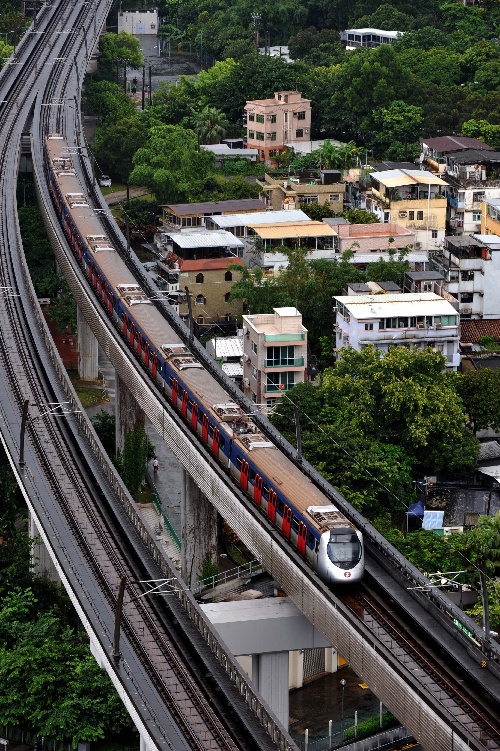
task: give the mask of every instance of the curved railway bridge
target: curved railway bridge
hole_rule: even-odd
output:
[[[133,594],[141,570],[159,568],[164,576],[175,577],[142,527],[123,487],[100,450],[99,443],[83,415],[72,415],[60,421],[41,415],[41,405],[50,401],[77,403],[45,331],[23,259],[17,224],[14,194],[21,123],[33,105],[32,148],[39,196],[58,261],[88,322],[121,377],[193,479],[307,617],[347,659],[358,674],[426,749],[499,749],[500,656],[494,644],[486,643],[480,630],[438,591],[425,589],[426,580],[304,462],[299,466],[364,532],[367,551],[367,590],[347,601],[328,590],[251,507],[209,457],[192,439],[107,321],[70,252],[51,205],[43,172],[43,134],[49,128],[73,135],[76,111],[64,106],[68,93],[78,89],[92,40],[93,13],[99,13],[99,24],[104,20],[105,2],[65,8],[60,4],[46,10],[46,43],[41,45],[28,35],[17,50],[18,59],[1,77],[1,270],[0,294],[1,370],[0,425],[3,439],[28,502],[88,631],[99,660],[106,666],[148,745],[198,748],[191,737],[186,741],[187,726],[202,729],[207,716],[197,704],[204,696],[196,686],[197,665],[180,691],[181,718],[176,716],[178,682],[166,686],[160,666],[171,645],[159,645],[168,630],[163,615],[148,604],[141,611]],[[265,710],[215,636],[180,581],[170,602],[181,605],[183,629],[191,644],[201,634],[209,648],[203,651],[202,662],[210,652],[224,669],[213,670],[213,683],[221,682],[222,691],[243,699],[261,723],[252,738],[264,744],[262,726],[283,749],[292,743]],[[241,728],[251,721],[237,701],[213,723],[213,739],[196,739],[213,749],[249,736]],[[129,582],[121,662],[110,659],[112,618],[118,581],[124,575]],[[28,428],[26,468],[16,465],[21,405],[28,398],[37,404]],[[194,341],[196,355],[246,412],[254,409],[221,375]],[[293,460],[296,452],[257,414],[254,421]],[[97,208],[106,208],[99,193],[95,193],[87,160],[83,157],[79,167]],[[157,301],[165,316],[165,325],[186,336],[185,328],[166,306]],[[114,224],[104,217],[106,232],[125,255],[124,241]],[[133,541],[129,560],[120,557],[121,525]],[[127,260],[148,293],[155,293],[135,258]],[[196,705],[200,720],[186,721]],[[170,673],[182,672],[174,657]],[[40,96],[35,105],[35,84]]]

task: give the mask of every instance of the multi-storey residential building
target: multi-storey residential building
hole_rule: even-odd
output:
[[[459,318],[457,308],[447,300],[434,293],[405,294],[391,294],[340,296],[334,297],[336,317],[336,349],[349,346],[359,351],[364,347],[371,345],[385,352],[394,346],[415,347],[419,348],[430,347],[443,353],[446,358],[446,368],[455,369],[460,365],[459,344]]]
[[[249,226],[254,224],[265,225],[271,225],[294,222],[309,222],[310,218],[301,210],[297,209],[295,210],[272,211],[219,215],[215,215],[206,218],[206,229],[211,230],[218,231],[222,230],[230,232],[237,237],[243,240],[247,239]]]
[[[204,228],[206,217],[218,215],[266,211],[267,207],[260,199],[241,199],[236,200],[166,205],[162,206],[162,215],[161,219],[162,225],[161,231],[167,232],[172,230],[189,231],[194,228]]]
[[[245,395],[265,409],[271,409],[284,393],[306,379],[307,359],[307,330],[302,324],[302,316],[295,307],[275,308],[273,314],[243,315],[243,362],[243,382]]]
[[[156,238],[156,244],[159,251],[166,256],[173,254],[185,260],[199,260],[205,258],[230,257],[243,257],[243,242],[228,231],[193,231],[191,232],[173,232],[157,233]]]
[[[281,91],[275,93],[274,98],[249,101],[245,104],[244,124],[246,128],[247,146],[259,150],[260,161],[266,161],[271,160],[286,149],[286,144],[290,141],[310,141],[311,115],[311,101],[302,97],[299,91]]]
[[[430,268],[442,274],[445,288],[451,294],[458,299],[461,318],[475,318],[494,319],[500,317],[500,299],[498,293],[500,286],[500,236],[491,234],[475,235],[449,236],[445,238],[444,246],[441,252],[430,257]]]
[[[366,209],[372,212],[384,223],[396,223],[416,233],[415,249],[429,250],[441,246],[444,240],[446,225],[448,184],[439,176],[427,171],[394,169],[370,174],[371,187],[366,193],[364,199]]]
[[[390,31],[372,28],[359,28],[357,29],[348,29],[340,32],[340,40],[346,43],[346,50],[352,50],[361,46],[374,48],[383,45],[391,44],[405,32],[394,31]]]
[[[263,180],[256,180],[262,191],[262,197],[268,207],[277,210],[297,209],[300,202],[307,204],[316,203],[322,204],[329,203],[334,212],[339,213],[343,211],[345,190],[345,185],[341,180],[341,172],[337,170],[311,170],[299,175],[290,175],[286,173],[270,175],[266,173]]]
[[[431,170],[439,173],[449,183],[448,194],[449,212],[448,219],[450,231],[456,234],[472,234],[480,232],[482,203],[484,200],[500,198],[500,152],[494,151],[491,147],[477,139],[457,136],[446,136],[423,141],[421,145],[421,162],[426,164]]]
[[[485,199],[482,205],[481,228],[481,233],[487,235],[500,235],[500,198],[495,199]]]

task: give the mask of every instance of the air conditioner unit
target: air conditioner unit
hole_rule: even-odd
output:
[[[248,362],[250,360],[250,356],[246,353],[244,353],[242,357],[242,358],[244,362]]]
[[[242,331],[243,331],[243,335],[247,335],[248,333],[248,328],[245,326],[243,326]]]
[[[414,246],[416,250],[419,249],[421,249],[422,243],[420,242],[415,242],[415,246]]]
[[[472,308],[470,307],[465,307],[460,310],[460,313],[467,315],[472,313]]]
[[[404,218],[407,217],[407,212],[405,211],[400,211],[398,215],[399,215],[400,218]]]
[[[267,115],[267,119],[268,121],[272,121],[273,117],[272,115]]]
[[[249,378],[244,378],[243,381],[243,383],[245,387],[249,387],[250,386],[250,382]]]

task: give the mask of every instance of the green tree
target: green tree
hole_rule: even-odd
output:
[[[344,211],[341,215],[346,219],[352,224],[360,224],[379,223],[378,217],[374,214],[364,209],[351,208]]]
[[[463,123],[462,128],[462,135],[470,137],[474,137],[478,138],[498,151],[500,148],[500,125],[494,125],[483,119],[479,120],[479,121],[473,118]]]
[[[500,511],[494,516],[480,516],[478,526],[473,529],[466,538],[468,544],[467,548],[473,563],[477,565],[480,579],[483,614],[483,626],[485,633],[485,638],[489,640],[490,630],[488,584],[488,579],[490,575],[494,577],[499,568],[500,560]]]
[[[112,459],[116,456],[116,419],[114,415],[104,410],[102,410],[92,417],[91,416],[91,421],[96,432],[108,456]]]
[[[86,82],[83,99],[85,110],[97,116],[101,123],[116,122],[128,118],[132,118],[135,113],[135,108],[131,101],[120,86],[114,83],[107,81],[94,81],[90,80]]]
[[[456,388],[475,431],[491,428],[496,431],[500,428],[500,372],[485,367],[478,370],[469,370],[457,376],[456,382]]]
[[[193,113],[192,122],[192,127],[197,134],[201,144],[214,144],[219,143],[226,134],[229,124],[225,114],[216,108],[207,105],[201,111]]]
[[[198,151],[197,137],[193,132],[177,126],[164,125],[151,128],[145,145],[136,152],[133,159],[134,168],[130,176],[130,184],[146,185],[160,203],[194,200],[201,187],[201,182],[209,178],[214,156],[205,150]]]
[[[126,431],[124,438],[124,446],[122,454],[120,458],[121,471],[121,475],[125,484],[132,495],[136,494],[144,480],[146,469],[148,459],[154,457],[154,448],[152,449],[146,434],[144,430],[140,427],[132,431]]]
[[[402,287],[405,272],[410,271],[410,266],[407,257],[412,246],[408,246],[398,251],[390,245],[394,238],[389,238],[389,247],[388,249],[389,259],[378,258],[376,262],[370,264],[366,273],[370,281],[380,282],[387,281],[391,281]]]
[[[143,66],[144,62],[139,40],[136,36],[123,30],[119,34],[109,33],[103,35],[100,39],[99,43],[102,57],[105,62],[112,64],[117,60],[127,61],[127,63],[132,69],[137,69]]]
[[[405,31],[412,28],[414,21],[414,17],[400,11],[393,5],[388,3],[384,3],[379,6],[375,12],[370,15],[359,18],[356,22],[356,28],[361,28],[365,27],[392,30]]]
[[[108,172],[129,186],[129,177],[133,168],[133,157],[137,150],[145,145],[147,134],[147,130],[143,123],[136,117],[127,117],[115,122],[110,122],[97,129],[93,148],[100,168],[102,172]]]
[[[382,107],[375,111],[374,116],[375,122],[380,126],[378,139],[381,143],[387,145],[396,140],[404,143],[404,147],[405,153],[404,158],[408,161],[408,142],[414,142],[418,137],[422,123],[422,109],[399,100],[395,100],[387,107]]]
[[[77,332],[77,306],[76,301],[65,281],[61,280],[61,288],[57,296],[53,301],[48,311],[48,316],[57,326],[58,330],[64,332],[68,330],[72,332]]]

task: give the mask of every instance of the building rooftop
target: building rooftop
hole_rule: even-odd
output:
[[[470,149],[451,154],[448,157],[451,162],[455,164],[460,164],[469,165],[476,164],[480,165],[486,163],[496,163],[500,162],[500,152],[482,149],[483,150]]]
[[[260,224],[255,224],[249,225],[261,239],[282,239],[321,236],[334,236],[335,232],[330,226],[320,221],[310,221],[295,223],[291,222],[268,226]]]
[[[355,264],[362,264],[371,263],[381,259],[385,261],[390,261],[391,257],[388,252],[365,253],[361,253],[354,250],[354,254],[352,258],[349,259],[349,262]],[[428,261],[428,251],[424,250],[419,251],[411,251],[405,256],[405,260],[411,263],[419,262],[422,263]]]
[[[443,280],[443,276],[438,272],[429,270],[430,271],[405,272],[405,276],[412,281],[422,281]]]
[[[235,357],[241,357],[243,353],[243,337],[222,337],[212,339],[216,358]]]
[[[353,282],[347,284],[347,287],[352,290],[356,293],[358,294],[365,293],[369,294],[370,292],[370,288],[364,283],[359,283]]]
[[[243,247],[243,242],[237,238],[232,233],[225,231],[208,231],[204,232],[178,232],[166,233],[173,243],[179,247],[185,249],[207,247]]]
[[[400,294],[372,295],[334,296],[334,299],[343,305],[355,319],[366,319],[387,318],[392,316],[443,315],[450,315],[457,316],[457,312],[449,302],[434,293],[402,293]]]
[[[180,204],[171,204],[163,205],[162,208],[167,209],[172,213],[181,216],[192,216],[190,215],[202,216],[208,214],[245,212],[256,211],[264,211],[268,208],[265,203],[259,199],[240,199],[238,200],[233,200]]]
[[[427,171],[417,170],[406,170],[396,169],[379,172],[371,173],[372,178],[387,187],[397,187],[405,185],[431,185],[447,186],[447,183],[437,175]]]
[[[479,234],[474,234],[473,237],[479,244],[484,245],[491,249],[495,250],[500,248],[500,235],[489,234],[485,235]]]
[[[355,28],[343,30],[344,34],[350,33],[365,34],[386,35],[396,36],[404,33],[400,31],[391,30],[393,31],[373,28],[366,28]]]
[[[325,223],[332,227],[340,225],[349,225],[350,223],[348,220],[343,217],[333,217],[329,218],[324,218],[323,221]]]
[[[211,152],[219,156],[236,157],[240,156],[250,158],[253,156],[258,156],[259,150],[252,148],[232,148],[226,143],[220,143],[218,144],[204,144],[200,145],[200,148]]]
[[[492,336],[500,342],[500,318],[498,319],[463,319],[461,322],[461,333],[460,340],[464,343],[476,343],[484,336]]]
[[[211,220],[221,228],[241,226],[250,226],[254,224],[265,225],[265,224],[292,223],[305,221],[310,222],[309,217],[301,210],[283,210],[279,211],[274,211],[233,214],[227,214],[219,216],[211,217]]]
[[[442,136],[439,137],[422,140],[422,145],[441,153],[449,153],[457,151],[461,151],[467,149],[476,149],[492,151],[494,149],[478,139],[469,137],[459,136]]]

